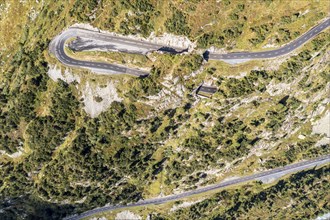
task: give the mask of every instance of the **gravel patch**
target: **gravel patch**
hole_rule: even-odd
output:
[[[61,70],[59,67],[58,69],[56,65],[49,65],[49,69],[47,73],[48,75],[52,80],[56,82],[60,79],[68,83],[73,83],[71,82],[78,81],[76,82],[80,83],[80,77],[72,74],[68,69],[65,69],[64,73],[63,74]]]
[[[81,91],[82,93],[83,102],[85,106],[84,108],[85,112],[93,118],[98,116],[101,113],[107,109],[111,104],[113,101],[121,102],[122,100],[117,93],[117,90],[114,83],[111,81],[109,82],[108,82],[106,87],[100,87],[99,85],[93,86],[89,84],[89,82],[86,83],[83,87]]]
[[[200,200],[189,202],[184,202],[181,204],[177,205],[173,205],[173,206],[170,210],[170,212],[173,212],[179,209],[189,207],[193,205],[202,201],[203,201],[202,199]]]
[[[330,111],[326,111],[328,112],[319,120],[313,125],[313,133],[316,134],[325,134],[329,139],[330,137]]]
[[[141,216],[137,215],[132,212],[128,211],[123,211],[119,213],[118,213],[115,218],[115,220],[140,220],[142,219]]]

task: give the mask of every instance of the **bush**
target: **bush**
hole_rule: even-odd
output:
[[[259,26],[252,27],[251,30],[255,33],[257,37],[249,40],[253,45],[257,45],[263,42],[266,38],[266,37],[271,30],[273,26],[272,22],[267,24],[263,24]]]
[[[188,25],[186,20],[186,16],[180,11],[176,9],[174,9],[174,11],[172,15],[172,18],[168,19],[165,23],[165,25],[168,31],[175,34],[189,36],[191,30],[190,29]]]
[[[200,37],[198,39],[198,43],[201,47],[205,48],[210,46],[214,46],[223,47],[224,45],[224,37],[221,35],[219,36],[213,32],[209,32],[211,33],[205,33]]]

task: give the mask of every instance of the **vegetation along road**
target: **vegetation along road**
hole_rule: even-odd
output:
[[[150,74],[146,71],[140,70],[121,66],[107,63],[77,60],[69,56],[65,53],[65,45],[68,40],[74,38],[84,38],[96,40],[96,43],[92,49],[98,49],[104,47],[104,44],[98,45],[97,42],[104,42],[108,43],[107,48],[122,52],[137,53],[144,54],[153,51],[166,51],[174,54],[186,51],[186,48],[171,48],[165,45],[160,45],[141,40],[137,40],[129,38],[115,36],[95,31],[87,30],[76,28],[70,28],[54,38],[50,45],[50,50],[62,64],[72,67],[86,68],[94,71],[121,74],[128,74],[140,77],[144,77]],[[68,220],[81,219],[101,212],[115,210],[123,208],[160,204],[180,199],[194,195],[249,181],[256,180],[277,178],[280,176],[300,170],[324,164],[330,162],[330,155],[326,155],[315,159],[298,163],[252,175],[222,182],[217,184],[193,190],[178,194],[171,195],[159,198],[149,199],[126,205],[108,206],[88,211],[79,215],[66,218]],[[286,54],[296,49],[321,32],[330,26],[330,20],[328,17],[326,20],[314,27],[306,33],[288,44],[283,46],[278,49],[258,52],[242,52],[222,54],[212,53],[206,52],[208,59],[219,60],[240,60],[259,59],[272,58]],[[202,87],[201,91],[212,93],[217,89],[210,87]]]
[[[98,208],[85,212],[80,215],[73,216],[65,218],[65,220],[76,220],[85,218],[101,212],[109,211],[126,208],[136,207],[148,205],[155,205],[177,200],[194,195],[199,194],[218,189],[226,187],[233,185],[255,180],[270,179],[277,178],[284,175],[301,170],[323,165],[330,162],[330,155],[326,155],[314,159],[293,164],[259,173],[247,176],[226,181],[216,184],[193,190],[178,194],[171,195],[159,198],[149,199],[144,200],[134,203],[126,205],[108,206]]]

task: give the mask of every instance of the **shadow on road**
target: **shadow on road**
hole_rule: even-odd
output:
[[[158,51],[159,51],[172,54],[180,54],[186,52],[188,52],[188,49],[180,50],[182,51],[177,51],[176,49],[169,47],[164,46],[158,49]]]
[[[203,59],[206,61],[210,60],[209,59],[209,55],[210,53],[207,49],[203,54]]]

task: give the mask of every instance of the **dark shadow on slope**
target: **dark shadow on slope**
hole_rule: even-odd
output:
[[[71,205],[63,205],[54,203],[50,203],[34,197],[30,195],[25,195],[27,196],[22,196],[14,198],[7,199],[0,202],[0,210],[2,210],[0,213],[0,220],[14,220],[18,219],[33,220],[53,220],[61,219],[74,213],[76,208]]]
[[[145,75],[141,75],[137,78],[143,79],[149,76],[151,74],[143,74]]]
[[[188,49],[180,50],[182,51],[177,51],[176,49],[169,47],[164,46],[160,48],[159,47],[158,51],[167,53],[172,54],[180,54],[186,52],[188,52]]]
[[[207,49],[203,54],[203,59],[206,61],[210,60],[209,59],[209,55],[210,53]]]
[[[101,45],[93,44],[93,40],[90,40],[85,38],[77,37],[75,40],[71,41],[68,45],[69,49],[70,49],[75,52],[79,52],[82,51],[99,49],[106,50],[114,50],[116,49],[115,46],[110,43],[108,44]]]

